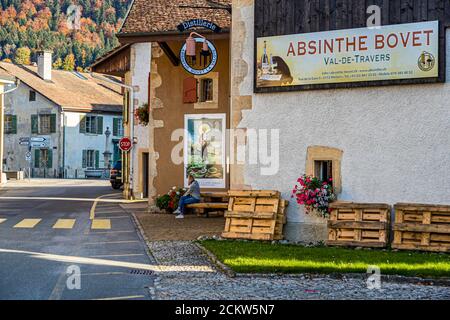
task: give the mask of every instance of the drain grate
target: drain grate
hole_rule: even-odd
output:
[[[130,270],[130,273],[136,275],[153,275],[154,273],[153,271],[147,270]]]

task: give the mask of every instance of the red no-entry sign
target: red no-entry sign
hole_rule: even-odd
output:
[[[127,137],[123,137],[119,142],[119,147],[123,152],[127,152],[131,150],[133,145],[131,139]]]

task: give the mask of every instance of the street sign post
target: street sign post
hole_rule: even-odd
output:
[[[119,142],[119,147],[121,151],[126,152],[130,151],[132,149],[133,145],[132,141],[127,137],[123,137]]]
[[[28,140],[32,142],[32,143],[34,142],[39,143],[43,143],[47,142],[47,139],[44,137],[32,137]]]
[[[48,147],[47,143],[43,142],[31,142],[30,144],[32,148],[44,148]]]

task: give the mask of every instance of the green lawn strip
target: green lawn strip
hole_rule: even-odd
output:
[[[341,248],[321,247],[307,247],[256,242],[206,240],[200,242],[203,246],[215,254],[217,258],[236,272],[241,273],[318,273],[322,274],[337,273],[366,273],[368,266],[373,265],[380,267],[382,274],[425,277],[450,277],[450,255],[444,254],[409,252],[404,251],[399,252],[376,250],[358,250]]]

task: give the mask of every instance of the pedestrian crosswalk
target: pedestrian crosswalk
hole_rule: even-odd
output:
[[[43,220],[41,219],[23,219],[23,220],[14,226],[14,228],[29,228],[27,229],[33,228],[39,223]]]
[[[74,219],[59,219],[53,227],[53,229],[72,229],[74,226],[76,222],[76,220]]]
[[[43,219],[33,218],[26,218],[10,225],[15,229],[34,229],[43,224]],[[71,230],[75,227],[77,223],[77,219],[58,219],[52,222],[52,229]],[[111,219],[95,219],[93,220],[89,220],[91,225],[91,230],[109,230],[112,228]],[[3,225],[4,228],[8,221],[7,218],[0,218],[0,225]]]

